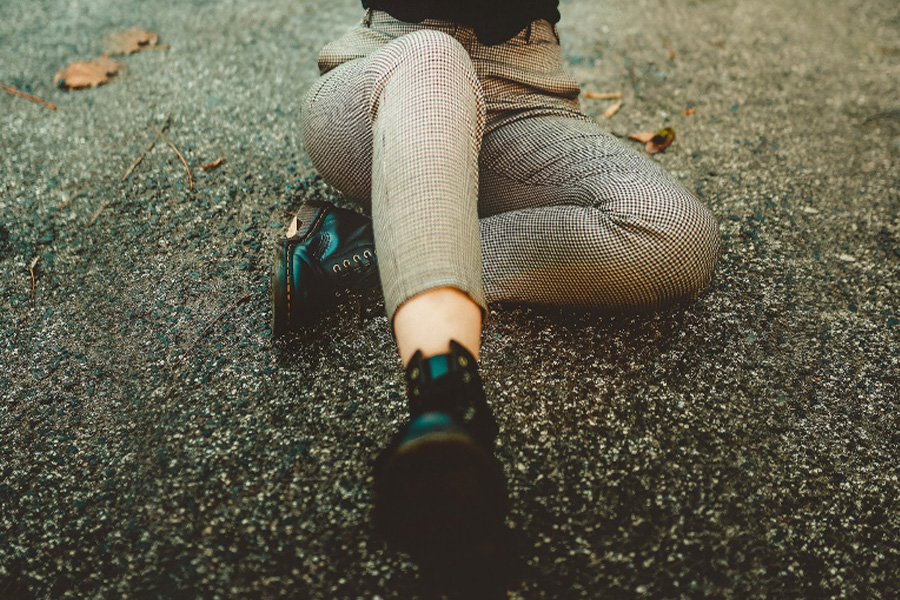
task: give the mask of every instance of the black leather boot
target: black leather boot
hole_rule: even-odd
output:
[[[504,476],[491,452],[498,428],[486,401],[474,356],[458,343],[451,341],[451,353],[425,359],[419,351],[407,366],[406,379],[411,419],[376,461],[374,521],[377,531],[398,549],[408,552],[423,570],[423,574],[449,593],[468,598],[505,597],[510,560],[509,536],[504,524],[509,505]]]
[[[285,240],[276,248],[271,278],[272,324],[274,335],[278,336],[312,322],[324,308],[337,303],[336,297],[347,291],[363,291],[379,286],[371,221],[363,215],[319,201],[311,201],[304,204],[296,216],[296,233]]]

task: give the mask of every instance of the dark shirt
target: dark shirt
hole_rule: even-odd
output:
[[[561,17],[558,11],[558,0],[362,0],[363,7],[384,10],[399,20],[416,24],[427,18],[453,21],[473,28],[480,42],[489,45],[499,44],[510,39],[535,19],[545,19],[551,23],[557,23]]]

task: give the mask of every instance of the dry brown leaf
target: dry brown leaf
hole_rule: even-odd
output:
[[[655,154],[663,151],[671,145],[675,138],[675,130],[669,126],[657,132],[649,142],[648,141],[645,147],[646,151],[650,154]]]
[[[685,110],[684,113],[686,116],[690,116],[694,114],[696,111],[696,107],[692,107]]]
[[[672,127],[667,127],[655,133],[645,132],[640,132],[629,136],[628,138],[645,144],[645,149],[648,154],[655,154],[663,151],[671,145],[675,138],[675,131]]]
[[[619,92],[601,93],[589,91],[585,91],[584,94],[585,98],[593,99],[614,100],[623,98],[623,93],[621,91]]]
[[[647,143],[651,141],[655,134],[651,132],[639,132],[629,136],[629,139],[643,143]]]
[[[609,106],[603,114],[604,119],[609,119],[616,114],[623,104],[623,100],[621,99]]]
[[[118,73],[121,64],[105,56],[89,61],[73,62],[63,70],[54,75],[54,84],[61,88],[68,89],[93,88],[107,82]]]
[[[104,40],[103,46],[106,53],[111,56],[124,55],[128,55],[159,44],[159,37],[157,33],[144,31],[139,26],[135,26],[130,29],[125,31],[115,32],[107,35]]]
[[[216,168],[225,162],[225,157],[220,157],[214,161],[202,166],[202,170],[207,171],[211,170]]]

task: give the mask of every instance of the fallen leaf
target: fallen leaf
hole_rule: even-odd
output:
[[[211,170],[216,168],[225,162],[224,157],[220,157],[214,161],[202,166],[202,170],[206,171]]]
[[[663,151],[671,145],[675,138],[675,131],[672,127],[667,127],[655,133],[645,132],[640,132],[629,136],[628,138],[645,144],[645,149],[648,154],[655,154]]]
[[[612,99],[614,100],[623,98],[623,93],[619,92],[601,93],[589,91],[585,91],[584,94],[585,97],[591,99],[601,99],[608,100]]]
[[[603,114],[603,118],[609,119],[616,114],[623,104],[623,100],[621,99],[609,106]]]
[[[684,113],[686,116],[690,116],[694,114],[696,111],[696,107],[692,107],[685,110]]]
[[[645,149],[650,154],[661,152],[668,148],[675,139],[675,129],[668,127],[657,132],[649,142],[647,142]]]
[[[118,73],[121,64],[105,56],[89,61],[73,62],[63,70],[54,75],[54,84],[63,89],[77,89],[89,87],[93,88],[107,82]]]
[[[655,134],[651,132],[639,132],[629,136],[629,139],[637,141],[645,144],[651,141]]]
[[[128,30],[111,33],[106,36],[103,43],[104,50],[107,54],[112,56],[123,55],[128,55],[159,44],[159,37],[157,33],[144,31],[139,26],[135,26]]]

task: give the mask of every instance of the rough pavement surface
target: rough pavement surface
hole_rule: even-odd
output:
[[[269,254],[292,209],[308,198],[341,198],[314,176],[298,135],[298,97],[314,78],[316,50],[362,17],[357,1],[271,0],[209,1],[1,0],[0,81],[58,104],[58,111],[0,92],[0,598],[433,598],[414,565],[373,539],[369,519],[373,457],[404,418],[399,364],[380,301],[355,300],[294,340],[272,342],[267,289]],[[616,135],[673,126],[678,140],[658,160],[712,208],[726,245],[716,280],[696,304],[661,314],[616,319],[559,310],[497,307],[486,327],[482,371],[502,428],[500,453],[515,506],[509,522],[523,535],[525,572],[510,598],[888,598],[900,588],[900,326],[900,4],[893,0],[687,0],[562,0],[564,50],[586,91],[625,91],[625,106],[609,121],[601,117],[609,102],[586,99],[583,106]],[[171,48],[121,58],[128,70],[94,91],[55,90],[52,75],[70,62],[97,57],[105,34],[136,25],[157,32]],[[167,135],[193,170],[194,190],[175,152],[159,140],[125,182],[121,177],[153,139],[168,113]],[[215,171],[199,168],[221,156],[227,161]]]

